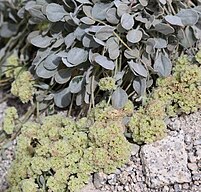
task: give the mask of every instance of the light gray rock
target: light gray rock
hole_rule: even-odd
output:
[[[114,174],[110,174],[107,179],[108,179],[108,183],[111,185],[115,185],[117,178],[116,180],[116,175]]]
[[[173,119],[169,122],[168,127],[170,130],[178,131],[180,128],[181,124],[179,120],[180,119],[175,118],[171,118]]]
[[[154,143],[143,146],[141,150],[141,157],[143,168],[145,172],[145,180],[148,186],[152,188],[157,188],[162,187],[169,184],[189,182],[191,181],[191,176],[190,172],[187,167],[187,154],[185,150],[184,135],[182,131],[180,131],[178,135],[174,137],[175,136],[168,136],[162,140]]]
[[[93,184],[94,183],[90,183],[88,184],[83,188],[79,191],[81,192],[101,192],[101,191],[95,188]]]
[[[133,155],[133,156],[137,154],[139,151],[140,150],[140,146],[136,144],[132,144],[131,149],[131,155]]]
[[[196,171],[197,169],[197,164],[195,163],[188,163],[188,168],[192,171]]]
[[[93,183],[94,185],[97,189],[102,187],[106,182],[107,178],[107,175],[101,172],[99,173],[95,173],[93,177]]]
[[[201,181],[201,173],[196,173],[198,174],[194,174],[192,177],[193,181]]]
[[[196,155],[200,161],[201,157],[201,145],[197,145],[196,147],[195,145]]]
[[[197,145],[201,145],[201,138],[196,140],[195,139],[194,145],[196,146]]]

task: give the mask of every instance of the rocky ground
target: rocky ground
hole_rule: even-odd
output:
[[[85,192],[99,192],[103,191],[110,192],[174,192],[201,192],[201,111],[200,111],[193,114],[172,119],[168,123],[169,132],[167,137],[160,141],[158,141],[152,144],[141,146],[133,145],[132,154],[129,162],[123,167],[117,170],[114,174],[106,175],[102,173],[95,174],[93,178],[93,183],[88,184],[85,188],[80,191]],[[14,149],[16,141],[8,143],[8,144],[0,155],[0,192],[4,192],[7,185],[5,178],[6,173],[11,164],[11,163],[14,158]],[[6,107],[6,103],[0,103],[0,127],[1,127],[3,112]]]

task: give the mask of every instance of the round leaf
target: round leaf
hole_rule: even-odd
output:
[[[46,10],[47,17],[49,21],[54,22],[60,21],[65,15],[69,15],[68,14],[63,7],[63,6],[60,5],[55,3],[51,3],[47,5]]]
[[[74,33],[69,33],[64,39],[64,40],[66,47],[67,48],[71,47],[71,46],[75,40],[75,38]]]
[[[169,24],[160,23],[156,25],[155,26],[155,30],[165,35],[167,35],[175,32],[174,28],[169,25]]]
[[[42,63],[38,65],[36,69],[36,72],[37,76],[38,76],[45,79],[51,78],[56,72],[56,70],[48,70],[44,67],[43,63]]]
[[[106,46],[108,50],[110,59],[114,60],[117,59],[120,53],[119,48],[119,43],[117,38],[112,37],[108,39],[106,43]]]
[[[69,90],[69,88],[66,88],[54,94],[54,101],[57,106],[61,108],[67,107],[71,102],[71,94]]]
[[[179,17],[180,17],[183,24],[183,25],[188,26],[192,26],[196,24],[198,22],[199,16],[197,12],[191,9],[183,9],[176,15]]]
[[[81,91],[83,79],[83,76],[78,76],[74,77],[71,81],[69,85],[69,91],[72,93],[77,93]]]
[[[115,66],[114,62],[110,60],[106,57],[101,55],[99,55],[95,57],[95,62],[102,66],[104,68],[109,70],[113,70]]]
[[[113,35],[114,28],[109,26],[104,26],[97,31],[95,36],[97,36],[95,37],[101,40],[106,40],[111,36]]]
[[[113,8],[109,9],[106,13],[106,20],[112,24],[118,24],[119,23],[119,19],[117,17],[117,13],[116,8]]]
[[[124,107],[128,100],[128,96],[126,92],[120,87],[119,87],[113,92],[112,97],[112,106],[117,109],[120,109]]]
[[[106,13],[109,8],[114,4],[112,3],[96,3],[92,9],[92,17],[99,20],[104,20],[106,17]]]
[[[133,16],[128,13],[124,13],[121,18],[121,24],[124,29],[129,30],[133,27],[134,23],[134,21]]]
[[[166,17],[165,15],[165,20],[169,23],[173,25],[184,26],[180,17],[171,15],[167,15]]]
[[[138,95],[143,96],[146,90],[146,78],[144,78],[139,76],[135,78],[133,82],[133,87],[135,91],[136,91]]]
[[[60,84],[63,84],[69,81],[71,77],[71,71],[67,68],[63,69],[61,69],[56,72],[55,77],[55,81]]]
[[[38,36],[36,36],[32,38],[30,38],[30,40],[31,44],[32,44],[37,47],[42,48],[47,48],[50,44],[51,46],[51,43],[53,39],[54,38],[52,38],[48,36],[36,35]]]
[[[52,54],[48,56],[44,61],[44,67],[49,70],[55,70],[58,66],[61,61],[61,58],[54,54]]]
[[[71,49],[67,54],[67,58],[68,62],[72,64],[73,65],[78,65],[86,61],[88,56],[88,52],[85,50],[81,48],[75,48],[75,47]]]
[[[132,29],[134,30],[130,30],[127,34],[126,37],[129,42],[133,43],[137,43],[142,39],[142,35],[143,35],[142,31],[136,29]]]
[[[169,58],[165,55],[161,53],[159,53],[158,56],[155,61],[154,66],[154,70],[161,76],[166,77],[170,75],[172,68],[172,64]]]
[[[143,77],[147,77],[148,75],[148,73],[144,66],[140,63],[136,63],[132,61],[134,60],[132,60],[128,62],[130,68],[134,73],[135,74],[136,73],[141,76]]]

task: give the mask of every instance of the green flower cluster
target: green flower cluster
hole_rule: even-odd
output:
[[[195,64],[191,64],[187,56],[184,55],[179,58],[175,65],[173,69],[173,74],[166,78],[159,78],[157,81],[157,88],[153,92],[148,102],[145,106],[140,108],[131,118],[129,125],[130,129],[133,134],[133,138],[135,142],[142,143],[149,143],[165,137],[166,127],[164,120],[167,116],[174,116],[177,114],[185,113],[188,114],[195,111],[201,107],[201,97],[200,93],[201,87],[201,68]]]
[[[11,89],[11,93],[16,96],[19,97],[22,102],[22,103],[26,103],[33,99],[33,96],[35,92],[34,83],[35,83],[31,74],[29,71],[23,71],[18,75],[13,83],[12,82]]]
[[[156,105],[152,104],[150,109],[149,106],[146,108],[140,107],[140,108],[131,118],[129,124],[130,129],[132,133],[133,140],[138,143],[140,144],[145,143],[150,143],[163,138],[165,136],[166,132],[166,126],[164,121],[162,117],[164,113],[164,105],[161,103],[155,103],[155,104]],[[151,114],[149,114],[149,111],[151,111]],[[162,111],[162,114],[160,114],[160,111]],[[153,108],[155,105],[156,109]],[[157,114],[159,114],[158,118],[157,115]],[[156,110],[159,109],[159,111]]]
[[[17,111],[15,107],[8,107],[5,111],[5,115],[3,125],[3,130],[8,134],[12,134],[14,131],[15,127],[15,123],[18,118],[18,116]]]
[[[99,81],[99,84],[100,90],[105,91],[115,90],[116,88],[115,79],[111,77],[103,77],[105,78],[101,78]]]
[[[120,167],[128,161],[130,154],[130,146],[123,134],[124,130],[124,126],[121,122],[126,113],[124,111],[130,111],[129,107],[125,110],[118,111],[110,106],[106,107],[105,111],[107,112],[107,121],[103,118],[97,118],[101,115],[94,111],[97,110],[100,114],[104,109],[105,103],[102,103],[95,108],[89,116],[76,121],[71,118],[67,118],[61,115],[54,115],[45,117],[41,124],[33,122],[28,122],[23,125],[21,133],[17,140],[16,158],[12,166],[8,175],[8,180],[11,186],[9,191],[20,191],[24,192],[35,191],[49,191],[53,192],[78,191],[88,182],[92,173],[102,171],[106,173],[110,173],[116,170],[117,167]]]
[[[22,68],[20,65],[19,59],[16,54],[12,54],[11,56],[7,58],[5,73],[5,76],[8,78],[15,78],[19,73]]]

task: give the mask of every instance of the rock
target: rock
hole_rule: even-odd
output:
[[[192,153],[188,153],[188,158],[189,162],[194,163],[197,161],[197,157],[191,152]]]
[[[93,177],[93,182],[94,186],[98,189],[102,187],[106,182],[107,178],[107,175],[101,172],[102,173],[95,173]]]
[[[101,192],[101,191],[95,188],[93,184],[94,183],[90,183],[88,184],[83,188],[79,191],[81,192]]]
[[[173,119],[169,122],[168,127],[169,129],[173,131],[178,131],[180,128],[180,123],[179,119]]]
[[[185,150],[184,136],[183,131],[180,131],[178,135],[176,136],[168,136],[162,140],[154,143],[143,146],[140,153],[143,167],[145,172],[145,180],[148,186],[152,188],[157,188],[176,183],[180,183],[189,182],[191,181],[191,176],[190,172],[187,167],[187,154]]]
[[[131,155],[135,156],[139,151],[140,150],[140,146],[136,144],[132,144],[131,151]]]
[[[169,187],[168,186],[164,186],[163,188],[163,192],[169,192]]]
[[[108,183],[111,185],[115,185],[117,178],[116,180],[116,175],[114,174],[110,174],[108,177]]]
[[[182,187],[182,188],[186,190],[189,189],[189,184],[188,183],[184,183]]]
[[[190,134],[185,134],[184,139],[185,139],[185,143],[188,145],[191,144],[192,140],[192,138]]]
[[[195,163],[188,163],[188,168],[192,171],[196,171],[197,169],[197,164]]]
[[[193,174],[192,179],[193,181],[197,181],[201,180],[201,173],[196,173],[198,174]]]
[[[201,138],[194,141],[194,146],[201,145]]]
[[[183,192],[181,190],[181,186],[179,184],[175,183],[174,186],[174,191],[177,192]]]
[[[117,191],[120,191],[118,192],[123,191],[123,186],[118,186],[117,189]]]
[[[123,171],[118,180],[119,180],[119,182],[123,185],[125,185],[127,183],[128,177],[129,174],[125,171]]]
[[[200,161],[197,162],[197,165],[200,170],[201,168],[201,158]]]
[[[201,159],[201,146],[199,145],[198,145],[195,147],[196,151],[196,155],[198,159]]]

